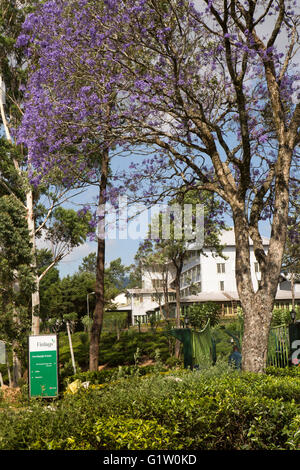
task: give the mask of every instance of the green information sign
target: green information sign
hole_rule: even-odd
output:
[[[45,397],[43,398],[56,397],[58,394],[58,340],[57,335],[38,335],[38,336],[29,336],[29,393],[30,397]]]

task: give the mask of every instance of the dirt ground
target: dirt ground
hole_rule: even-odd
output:
[[[20,388],[13,388],[6,385],[2,385],[4,386],[0,387],[0,392],[2,396],[3,393],[3,400],[8,403],[13,403],[17,402],[20,398],[21,393]]]

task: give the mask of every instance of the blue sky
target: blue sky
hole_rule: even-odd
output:
[[[120,257],[123,265],[128,266],[134,263],[134,257],[139,245],[146,233],[148,226],[148,222],[142,224],[142,237],[139,239],[132,239],[132,237],[127,237],[127,239],[118,239],[118,232],[116,239],[110,239],[106,240],[106,263],[108,264],[113,260]],[[97,251],[97,245],[96,241],[87,241],[86,243],[77,248],[69,255],[59,263],[58,268],[62,278],[69,274],[71,275],[76,272],[84,257],[90,253]],[[68,204],[69,207],[79,210],[83,206],[87,204],[95,204],[98,198],[98,188],[89,188],[83,193],[71,200]],[[128,169],[131,161],[133,160],[137,161],[136,157],[120,158],[120,154],[119,157],[112,161],[113,171]],[[261,236],[270,237],[270,227],[268,222],[263,222],[260,224]],[[225,223],[229,226],[234,226],[230,216],[226,214],[224,217]],[[140,227],[137,227],[136,233],[139,232]],[[134,232],[135,226],[132,227]]]
[[[134,263],[134,257],[139,245],[143,238],[143,236],[139,239],[128,238],[123,240],[121,239],[110,239],[106,240],[106,263],[108,264],[113,260],[120,257],[124,265],[127,266]],[[97,245],[96,241],[88,241],[76,249],[59,263],[58,267],[61,277],[65,277],[69,274],[71,275],[76,272],[84,257],[88,255],[89,253],[97,251]],[[73,200],[73,203],[68,204],[68,206],[78,210],[80,204],[91,203],[94,199],[96,194],[94,190],[90,189],[83,195],[81,195]],[[262,235],[268,237],[270,234],[270,227],[268,222],[263,222],[260,227]],[[228,226],[232,226],[232,220],[229,215],[225,215],[225,221]],[[149,225],[145,224],[145,231],[148,226]],[[146,233],[143,231],[142,235]],[[134,231],[135,226],[133,226]]]
[[[106,262],[109,263],[113,260],[120,257],[122,259],[122,263],[127,266],[134,262],[134,256],[138,248],[138,246],[141,240],[134,240],[130,239],[124,240],[110,239],[106,241]],[[65,277],[69,274],[71,275],[76,272],[84,257],[93,252],[97,252],[97,242],[87,240],[84,244],[75,249],[58,264],[58,267],[61,277]],[[91,188],[84,193],[74,198],[64,205],[77,211],[83,205],[93,202],[96,195],[96,191]],[[49,246],[43,242],[38,241],[38,247]]]

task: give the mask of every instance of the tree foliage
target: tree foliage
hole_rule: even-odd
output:
[[[206,325],[209,320],[211,327],[216,326],[219,322],[222,311],[222,307],[214,302],[207,302],[205,303],[192,305],[187,308],[186,315],[189,325],[198,330],[202,330]]]
[[[73,275],[68,275],[60,279],[58,268],[51,269],[42,280],[40,285],[41,295],[41,303],[40,316],[42,320],[44,330],[48,326],[58,328],[63,328],[63,320],[70,314],[76,313],[77,317],[77,328],[82,329],[82,320],[87,314],[87,301],[89,304],[89,314],[92,319],[95,308],[95,288],[96,278],[95,271],[91,269],[94,263],[94,252],[83,259],[82,263]],[[115,308],[111,302],[122,290],[126,281],[126,277],[127,269],[122,265],[120,257],[115,260],[111,261],[109,265],[105,270],[105,309]],[[40,250],[38,259],[41,271],[52,260],[52,253],[48,250]]]
[[[0,325],[1,333],[1,337],[10,342],[14,340],[24,341],[26,332],[30,324],[30,316],[28,308],[28,296],[32,292],[34,284],[33,272],[31,268],[31,250],[28,231],[24,215],[24,209],[21,203],[17,204],[14,196],[4,196],[0,197],[0,249],[1,253],[0,266],[0,278],[1,288],[0,292],[1,304]]]
[[[51,243],[54,259],[60,260],[61,259],[68,254],[76,247],[85,242],[87,236],[92,230],[90,224],[91,216],[88,212],[79,216],[78,216],[77,212],[72,209],[67,209],[63,207],[59,207],[52,212],[46,231],[45,239]]]
[[[139,152],[141,147],[150,153],[140,166],[133,162],[130,173],[125,169],[120,189],[142,193],[150,201],[177,193],[183,186],[213,192],[228,204],[234,224],[237,251],[236,262],[237,288],[245,315],[243,362],[246,370],[264,371],[268,335],[287,234],[288,214],[292,196],[291,183],[300,184],[296,174],[300,135],[299,72],[294,63],[299,31],[299,13],[293,0],[283,0],[279,2],[204,0],[196,4],[186,0],[135,0],[99,2],[95,0],[67,1],[57,0],[43,3],[37,14],[28,16],[19,39],[20,47],[29,44],[28,53],[37,59],[29,80],[26,107],[18,138],[28,147],[28,154],[40,178],[54,166],[72,180],[74,168],[89,169],[93,159],[85,158],[83,150],[94,152],[93,142],[100,149],[107,148],[109,135],[109,148],[119,147],[124,151]],[[261,284],[256,292],[252,283],[249,238],[253,241],[254,252],[261,270]],[[268,253],[264,251],[260,222],[270,218],[271,235]],[[72,158],[66,158],[65,149],[74,149]],[[72,116],[72,125],[66,126]]]

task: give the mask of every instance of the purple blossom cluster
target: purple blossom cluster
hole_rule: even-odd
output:
[[[141,147],[149,152],[149,157],[130,166],[130,171],[111,176],[113,191],[124,189],[135,192],[148,184],[143,196],[148,200],[163,187],[176,191],[180,184],[195,186],[200,181],[220,185],[205,136],[204,127],[213,135],[221,160],[227,162],[238,186],[246,150],[250,152],[249,193],[261,187],[278,156],[278,141],[271,108],[269,84],[266,79],[266,66],[270,62],[285,110],[285,126],[289,125],[300,90],[299,72],[291,61],[286,65],[288,51],[278,50],[280,39],[273,42],[266,32],[259,35],[258,31],[268,17],[275,22],[278,15],[278,2],[271,2],[267,10],[262,0],[256,2],[256,11],[253,17],[258,23],[257,28],[246,22],[250,1],[236,2],[236,18],[224,1],[208,0],[202,8],[187,0],[164,2],[155,2],[147,0],[106,0],[102,2],[94,0],[48,0],[37,9],[36,13],[28,15],[18,42],[19,47],[25,47],[33,65],[27,88],[24,118],[18,132],[18,141],[26,145],[30,162],[33,167],[33,181],[39,183],[42,178],[61,177],[65,184],[70,184],[82,174],[91,179],[98,177],[99,156],[105,147],[112,152],[116,149],[134,153]],[[282,34],[290,46],[292,39],[295,1],[285,0],[285,20],[282,24]],[[247,130],[241,123],[241,113],[247,115]]]

